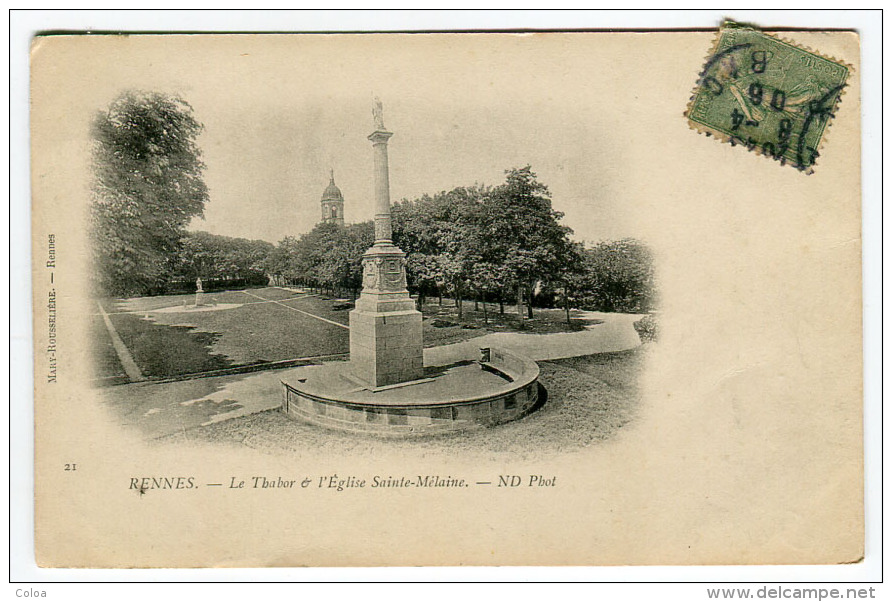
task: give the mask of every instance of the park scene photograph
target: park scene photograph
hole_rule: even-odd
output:
[[[417,447],[526,455],[578,450],[610,438],[635,419],[640,399],[639,379],[659,335],[654,254],[619,208],[616,189],[589,160],[600,151],[574,115],[538,103],[445,105],[370,92],[293,103],[286,94],[264,99],[240,84],[226,102],[195,85],[192,93],[175,89],[120,88],[91,120],[90,291],[96,310],[90,321],[91,384],[113,420],[141,438],[162,444],[206,442],[275,452]]]

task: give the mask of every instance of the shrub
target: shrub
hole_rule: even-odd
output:
[[[654,314],[650,314],[633,323],[633,325],[643,343],[656,341],[658,338],[659,331],[657,322]]]

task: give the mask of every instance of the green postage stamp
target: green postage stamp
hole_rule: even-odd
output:
[[[735,146],[739,145],[794,167],[805,173],[811,173],[818,157],[823,137],[841,96],[851,69],[848,65],[748,27],[729,22],[722,26],[715,45],[701,72],[686,114],[691,126],[698,131],[714,136]]]

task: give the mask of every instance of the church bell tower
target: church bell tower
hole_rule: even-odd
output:
[[[340,190],[335,184],[332,169],[329,184],[323,193],[321,201],[322,213],[322,223],[335,223],[340,225],[344,225],[344,201],[343,196]]]

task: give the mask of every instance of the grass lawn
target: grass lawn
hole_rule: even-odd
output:
[[[94,377],[101,384],[107,385],[114,384],[122,384],[128,382],[128,378],[115,350],[103,319],[100,315],[91,316],[89,332],[90,351],[93,359]]]
[[[220,335],[206,332],[195,332],[189,326],[169,326],[155,323],[135,314],[120,313],[109,316],[123,343],[127,347],[144,376],[161,378],[189,373],[220,369],[230,366],[231,362],[223,355],[212,352],[213,345]]]
[[[243,303],[240,307],[225,310],[188,313],[159,313],[150,315],[158,323],[172,327],[181,323],[194,327],[193,333],[205,332],[217,335],[211,346],[212,352],[224,355],[232,365],[243,365],[349,352],[348,329],[308,316],[304,311],[346,326],[347,318],[345,311],[332,317],[331,302],[312,297],[299,298],[295,293],[283,298],[279,293],[288,293],[274,289],[262,289],[241,293],[237,298],[229,298],[219,303]],[[265,302],[252,295],[276,301],[275,303]]]
[[[165,378],[214,370],[310,357],[349,353],[349,330],[338,325],[348,325],[351,305],[338,299],[269,287],[204,293],[203,303],[231,307],[214,311],[188,311],[179,309],[194,304],[195,294],[173,295],[101,301],[113,325],[146,378]],[[534,309],[534,319],[521,321],[511,306],[506,306],[504,314],[499,314],[497,304],[487,304],[487,323],[484,319],[482,303],[475,311],[473,301],[464,301],[462,319],[452,300],[429,299],[423,308],[423,338],[425,347],[456,343],[494,332],[512,332],[543,333],[577,331],[590,322],[577,312],[571,312],[572,323],[568,326],[564,310]],[[128,382],[100,316],[95,317],[92,332],[92,345],[97,382],[100,386]]]
[[[473,301],[464,301],[460,320],[454,300],[444,298],[441,306],[436,299],[429,298],[422,309],[424,319],[424,347],[430,347],[459,342],[489,333],[498,332],[518,332],[538,334],[581,331],[585,326],[597,322],[585,318],[577,310],[570,310],[571,323],[567,324],[565,311],[561,309],[542,309],[534,308],[534,318],[521,320],[517,314],[515,306],[505,306],[505,313],[500,315],[498,303],[486,303],[486,319],[485,321],[482,302],[475,311]]]
[[[206,304],[230,304],[238,306],[216,311],[156,311],[167,308],[177,309],[194,303],[194,294],[111,300],[102,302],[115,329],[146,378],[162,378],[207,371],[304,357],[347,353],[349,349],[348,330],[336,324],[347,324],[347,312],[332,309],[333,302],[273,288],[207,292],[203,299]],[[101,317],[97,316],[92,335],[94,363],[99,385],[127,382]],[[326,318],[337,325],[314,318],[294,309]]]
[[[403,451],[414,453],[430,450],[509,456],[514,459],[530,459],[578,450],[611,438],[622,428],[635,419],[639,404],[638,380],[650,346],[646,345],[630,351],[593,355],[539,363],[541,370],[540,381],[547,390],[548,400],[541,409],[518,421],[479,430],[414,440],[379,439],[373,436],[332,431],[292,420],[275,409],[190,430],[186,433],[161,438],[161,443],[182,440],[211,442],[224,445],[243,446],[274,452],[299,452],[303,450],[341,455],[345,453],[372,454],[378,451]]]

